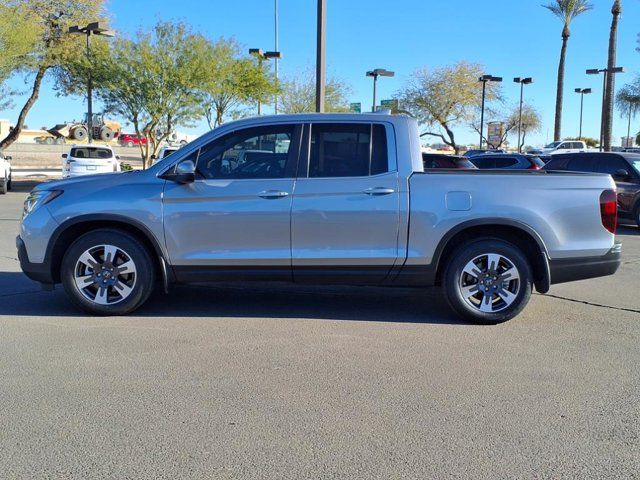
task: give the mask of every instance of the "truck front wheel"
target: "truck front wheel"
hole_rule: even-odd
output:
[[[497,324],[511,319],[519,314],[527,304],[531,296],[533,280],[532,270],[526,257],[521,250],[510,243],[496,238],[485,238],[471,241],[459,246],[449,258],[443,279],[444,292],[450,306],[462,318],[476,323],[487,324]]]
[[[122,315],[130,313],[142,305],[147,300],[153,289],[155,280],[154,265],[148,252],[138,239],[123,231],[108,229],[101,229],[84,234],[72,243],[64,256],[61,266],[61,281],[68,296],[74,304],[88,313],[96,315]]]

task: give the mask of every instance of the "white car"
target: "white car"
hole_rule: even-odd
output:
[[[117,172],[121,171],[119,156],[115,155],[113,149],[109,146],[105,145],[85,144],[76,144],[71,146],[69,153],[62,155],[62,174],[63,178],[100,173],[104,173]]]
[[[178,146],[173,146],[169,145],[161,148],[158,153],[157,157],[152,157],[153,159],[153,163],[155,163],[165,158],[171,154],[177,151],[182,147]]]
[[[11,162],[10,164],[11,156],[5,156],[0,152],[0,194],[6,194],[12,187],[12,181]]]
[[[528,153],[535,154],[552,155],[562,153],[572,153],[583,152],[589,149],[584,141],[570,140],[566,140],[564,141],[559,141],[553,142],[541,149],[533,149]]]

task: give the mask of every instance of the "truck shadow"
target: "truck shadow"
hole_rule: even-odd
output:
[[[451,312],[439,289],[411,289],[364,287],[318,286],[282,284],[230,284],[226,283],[189,286],[174,286],[167,296],[158,287],[145,305],[129,317],[134,322],[136,317],[251,318],[329,320],[385,322],[432,324],[466,324]],[[37,283],[32,282],[19,272],[0,272],[0,316],[71,317],[85,316],[69,302],[60,285],[52,292],[42,291]]]
[[[619,225],[616,232],[616,237],[624,237],[635,236],[640,236],[640,230],[637,226],[627,225]],[[620,238],[617,240],[621,240]]]

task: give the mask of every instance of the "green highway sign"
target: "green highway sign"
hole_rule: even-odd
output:
[[[350,103],[350,111],[354,113],[361,113],[361,102],[356,102],[358,103]]]
[[[387,99],[381,101],[381,105],[380,105],[383,109],[396,110],[399,108],[399,104],[398,99]]]

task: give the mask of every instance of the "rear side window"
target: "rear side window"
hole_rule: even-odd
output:
[[[616,171],[621,170],[625,170],[630,173],[631,169],[626,161],[620,157],[616,155],[608,154],[603,154],[605,155],[600,155],[596,164],[596,172],[603,173],[613,175]]]
[[[591,155],[577,155],[571,157],[567,163],[566,169],[570,171],[585,172],[595,172],[594,163]]]
[[[110,149],[91,147],[76,147],[71,149],[70,156],[76,158],[99,159],[108,159],[112,158],[112,152]]]
[[[473,157],[471,162],[475,164],[477,168],[482,169],[488,169],[495,168],[495,159],[491,157]]]
[[[375,175],[388,172],[388,159],[386,133],[383,125],[375,124],[313,124],[311,128],[311,142],[309,164],[309,177],[351,177]]]
[[[518,160],[512,157],[499,157],[495,158],[495,168],[505,168],[516,165],[518,162]]]

